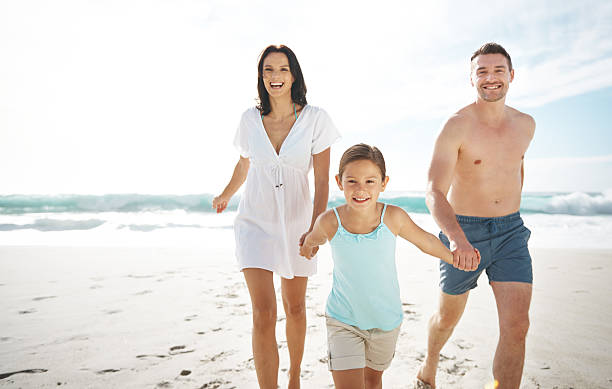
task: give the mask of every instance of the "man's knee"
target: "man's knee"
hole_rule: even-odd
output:
[[[512,339],[512,341],[522,341],[526,338],[530,324],[528,317],[523,317],[521,318],[514,318],[505,322],[500,323],[500,335],[504,337],[508,337]]]
[[[433,315],[430,322],[436,327],[440,330],[445,331],[453,330],[457,324],[461,316],[461,313],[457,313],[453,311],[444,310],[440,310],[440,311]]]

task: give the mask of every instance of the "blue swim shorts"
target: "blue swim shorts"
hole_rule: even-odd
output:
[[[457,269],[445,262],[440,261],[440,286],[443,292],[453,295],[458,295],[476,287],[478,278],[484,269],[490,282],[519,282],[532,283],[532,262],[528,247],[528,241],[531,233],[529,229],[525,227],[521,215],[517,212],[506,216],[488,218],[457,215],[456,217],[469,242],[480,251],[481,261],[476,271],[468,272]],[[450,244],[448,237],[440,231],[439,238],[448,248]]]

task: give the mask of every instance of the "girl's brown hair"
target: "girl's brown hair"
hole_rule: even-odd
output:
[[[341,179],[347,165],[352,162],[360,160],[368,160],[376,164],[380,171],[383,181],[386,176],[386,169],[383,155],[377,147],[362,143],[349,147],[342,155],[339,166],[339,176]]]

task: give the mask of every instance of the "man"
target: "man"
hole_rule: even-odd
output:
[[[501,389],[519,388],[525,355],[525,340],[529,325],[528,313],[532,290],[532,266],[527,244],[530,232],[523,224],[519,211],[524,174],[523,157],[535,132],[535,123],[532,117],[505,105],[505,97],[514,75],[510,56],[502,46],[489,42],[475,52],[471,59],[471,83],[477,91],[476,101],[460,110],[448,120],[437,139],[429,171],[426,201],[434,219],[441,229],[440,238],[454,253],[454,265],[440,264],[440,281],[441,291],[438,311],[429,320],[428,353],[417,375],[415,388],[435,388],[435,377],[441,349],[450,337],[464,310],[470,289],[477,287],[477,278],[485,269],[497,303],[500,335],[493,363],[493,374]],[[478,259],[477,248],[481,255],[477,271],[466,272]]]

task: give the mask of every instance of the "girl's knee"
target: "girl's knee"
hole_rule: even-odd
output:
[[[382,377],[383,371],[378,371],[371,369],[366,369],[364,376],[365,388],[368,389],[377,389],[382,387]]]

